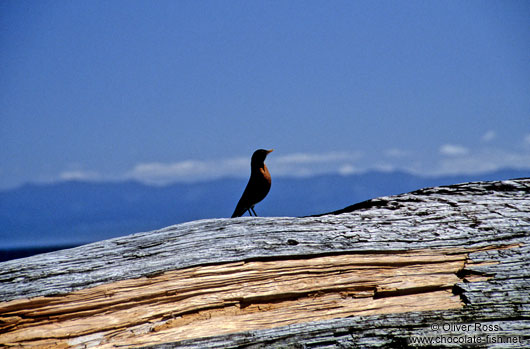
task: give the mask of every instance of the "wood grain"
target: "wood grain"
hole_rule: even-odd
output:
[[[318,347],[408,345],[410,336],[436,334],[429,330],[429,323],[440,321],[497,323],[503,329],[492,334],[519,336],[527,341],[530,328],[529,301],[530,179],[471,183],[422,190],[411,193],[371,200],[325,216],[298,218],[247,218],[207,220],[187,223],[152,232],[138,234],[0,264],[0,344],[7,346],[68,347],[112,346],[201,347],[303,345]]]

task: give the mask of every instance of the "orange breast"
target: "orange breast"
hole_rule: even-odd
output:
[[[269,183],[271,183],[271,177],[267,167],[264,164],[263,168],[260,168],[260,171],[263,176],[264,179]]]

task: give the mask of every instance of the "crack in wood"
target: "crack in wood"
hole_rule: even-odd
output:
[[[167,272],[154,276],[125,280],[72,292],[67,295],[16,300],[0,303],[0,345],[42,346],[71,345],[81,346],[96,342],[98,346],[122,344],[133,345],[146,345],[162,341],[194,338],[246,330],[270,328],[303,322],[346,317],[350,316],[462,308],[468,301],[456,285],[462,282],[472,282],[479,272],[466,270],[470,253],[511,248],[519,245],[505,246],[488,246],[470,249],[463,248],[416,250],[388,253],[355,253],[245,261],[193,267]]]
[[[428,330],[428,324],[439,321],[451,323],[494,321],[502,325],[503,333],[528,335],[529,244],[530,179],[498,182],[467,183],[370,200],[331,214],[308,218],[244,218],[231,220],[219,219],[185,223],[152,232],[141,233],[0,265],[0,346],[85,347],[147,346],[178,341],[186,347],[209,347],[279,345],[299,343],[303,346],[348,345],[387,347],[397,343],[406,344],[411,335],[440,334]]]

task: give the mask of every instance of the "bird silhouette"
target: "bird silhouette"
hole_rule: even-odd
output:
[[[251,159],[251,173],[249,181],[232,215],[232,218],[242,216],[247,210],[252,217],[252,212],[256,217],[257,215],[253,207],[265,198],[269,191],[271,186],[271,176],[264,162],[267,155],[274,150],[269,150],[259,149],[254,152]]]

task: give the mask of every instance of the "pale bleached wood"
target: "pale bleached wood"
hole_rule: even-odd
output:
[[[16,343],[46,345],[68,344],[73,340],[80,344],[84,344],[80,337],[99,334],[98,346],[121,344],[133,345],[150,344],[169,338],[185,339],[206,336],[213,332],[220,334],[237,331],[267,328],[303,322],[356,315],[457,308],[463,307],[460,298],[449,291],[460,280],[455,274],[464,267],[467,254],[460,249],[434,251],[430,250],[391,254],[350,254],[301,258],[292,260],[239,262],[188,268],[164,273],[154,277],[125,280],[78,291],[62,297],[39,297],[0,303],[0,313],[10,320],[4,328],[10,330],[0,336],[0,344]],[[131,333],[128,329],[140,326],[151,331],[147,334]]]
[[[42,255],[0,263],[0,301],[8,301],[16,298],[60,294],[105,283],[199,265],[261,258],[363,251],[398,251],[412,249],[499,245],[519,241],[518,237],[527,231],[529,206],[529,180],[475,183],[429,189],[413,193],[371,200],[377,205],[343,214],[301,218],[250,218],[203,220],[176,225],[156,231],[136,234]]]
[[[432,321],[501,323],[503,329],[492,333],[502,335],[521,335],[527,341],[530,327],[529,285],[530,179],[512,181],[471,183],[422,190],[397,196],[380,198],[352,206],[331,215],[301,218],[250,218],[211,220],[192,222],[159,230],[101,242],[77,248],[0,264],[0,295],[5,310],[26,311],[23,316],[0,314],[5,331],[0,333],[0,342],[20,331],[32,321],[50,328],[32,333],[34,345],[110,345],[109,336],[126,343],[147,344],[171,342],[160,347],[209,347],[291,345],[317,347],[403,345],[414,335],[439,334],[428,329]],[[174,294],[161,292],[168,284],[126,285],[134,279],[152,280],[174,272],[206,267],[219,268],[234,263],[234,269],[250,263],[290,262],[357,254],[369,260],[371,254],[389,256],[419,249],[434,256],[439,252],[455,260],[430,264],[462,265],[429,285],[434,268],[423,277],[410,272],[415,268],[411,261],[394,261],[397,270],[407,270],[402,279],[389,279],[377,285],[346,275],[343,283],[333,284],[333,277],[323,278],[317,288],[331,283],[332,292],[308,294],[308,289],[316,283],[299,282],[298,297],[285,300],[285,307],[274,307],[264,300],[291,292],[286,289],[296,278],[284,282],[277,293],[266,286],[248,288],[258,292],[246,299],[234,291],[240,297],[210,299],[213,310],[200,310],[206,301],[202,299],[178,310],[190,313],[159,320],[184,286],[177,286]],[[63,303],[46,303],[55,297],[33,298],[54,295],[70,297],[78,292],[92,292],[100,286],[125,282],[122,292],[148,292],[134,302],[149,305],[149,310],[130,306],[130,297],[122,298],[123,310],[112,298],[119,299],[115,289],[72,302],[63,314],[54,313]],[[104,320],[93,306],[101,302],[117,320],[99,332],[87,329]],[[320,305],[343,304],[329,317],[327,307],[321,320],[304,317],[304,312]],[[240,327],[230,325],[234,315],[247,324],[259,324],[265,327],[249,327],[247,332],[222,335]],[[311,273],[321,273],[328,265],[321,259],[316,265],[307,265]],[[260,269],[244,274],[243,279],[266,274],[266,269]],[[52,326],[62,316],[73,323],[68,326]],[[123,318],[132,319],[125,332],[119,322]],[[198,283],[187,292],[191,295],[205,285]],[[51,339],[53,331],[62,332],[66,337]],[[29,300],[37,307],[32,310],[22,305]],[[217,333],[206,330],[216,325],[222,329]],[[287,312],[291,318],[285,316],[289,301],[295,310]],[[425,304],[446,304],[427,310]],[[246,317],[260,315],[257,321],[249,321]],[[150,304],[151,299],[166,299],[160,303]],[[68,319],[68,312],[83,316]],[[424,260],[413,262],[425,266],[430,263]],[[178,330],[191,337],[178,337]],[[405,307],[416,311],[401,313]],[[400,304],[388,303],[399,298]],[[419,300],[419,295],[432,298]],[[21,307],[9,308],[18,302]],[[246,308],[249,313],[237,313]],[[270,309],[269,314],[259,307]],[[399,296],[400,292],[414,292]],[[446,305],[458,304],[454,309]]]

